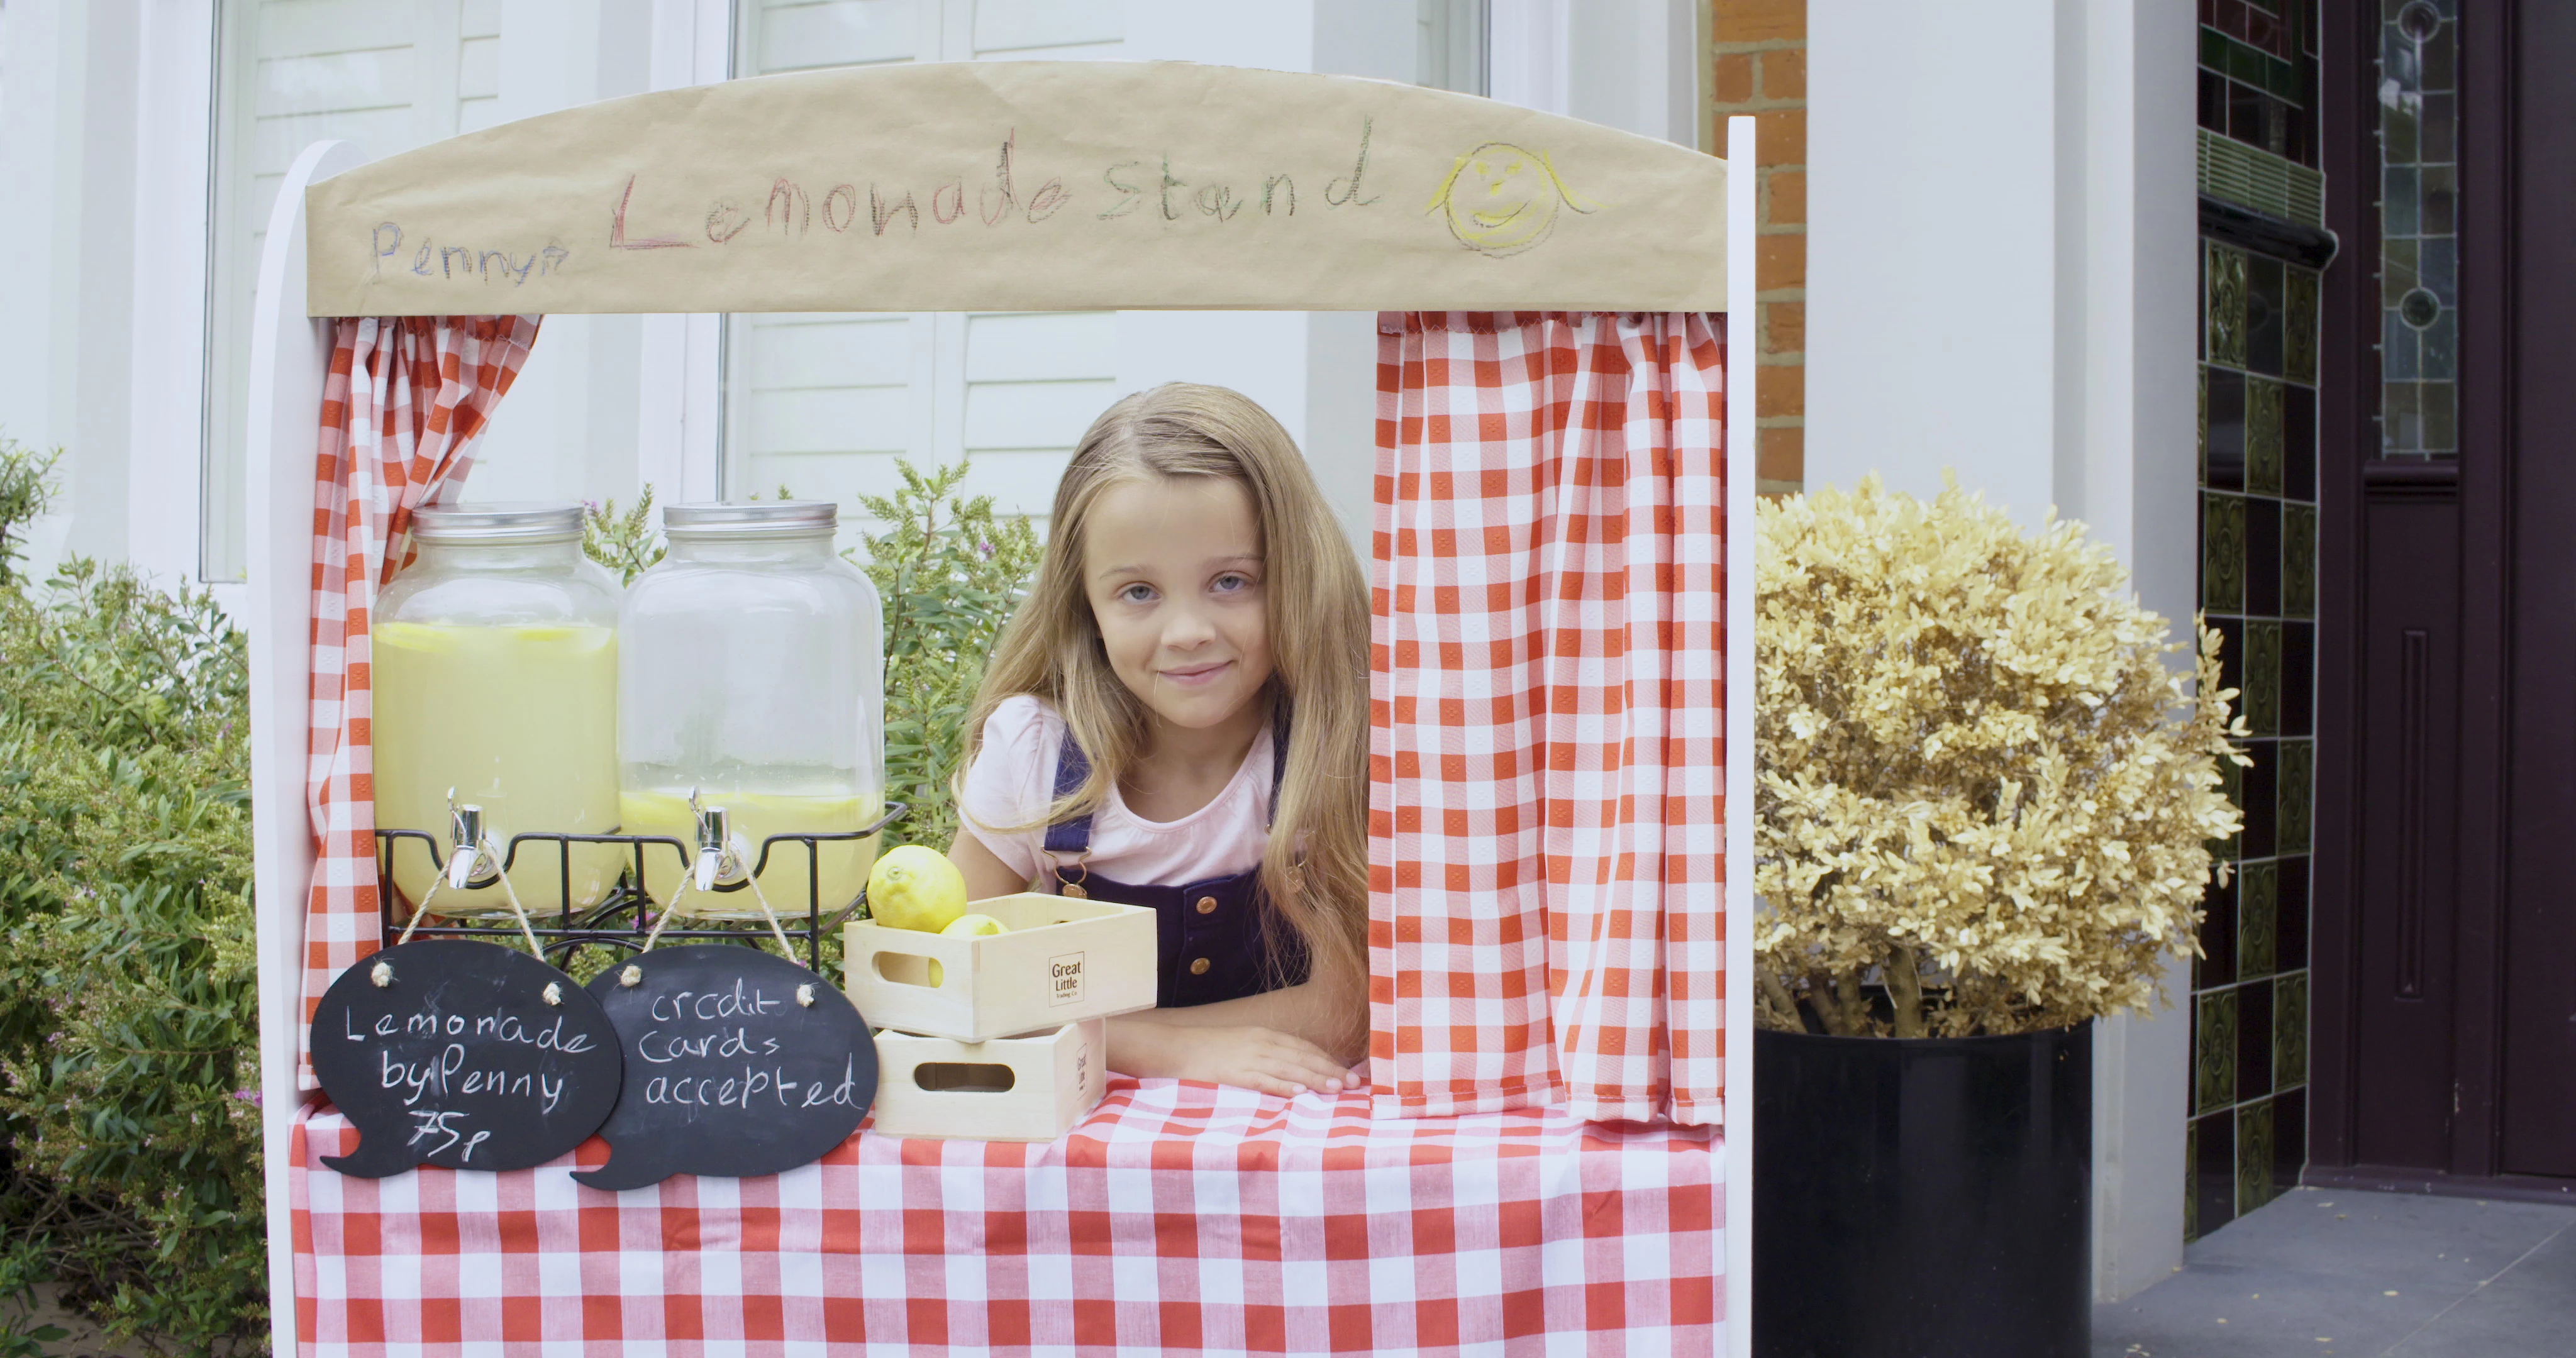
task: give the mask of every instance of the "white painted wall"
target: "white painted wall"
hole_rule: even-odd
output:
[[[36,531],[40,568],[65,550],[133,561],[165,580],[238,574],[243,473],[240,343],[258,230],[284,161],[315,136],[346,136],[372,159],[445,135],[599,98],[726,78],[735,68],[735,6],[727,0],[466,0],[395,6],[208,4],[203,0],[9,0],[0,12],[11,77],[0,90],[0,182],[33,186],[54,209],[0,219],[0,243],[15,263],[0,292],[0,432],[69,452],[60,512]],[[1497,96],[1685,142],[1697,140],[1697,0],[1495,0],[1481,24],[1475,0],[1237,0],[1031,0],[985,12],[955,0],[836,2],[799,11],[840,28],[911,19],[913,49],[979,57],[1008,23],[1129,35],[1119,54],[1415,80],[1432,71],[1471,76],[1490,66]],[[649,481],[669,500],[717,494],[727,442],[746,442],[721,382],[746,355],[727,356],[717,317],[553,317],[479,456],[473,499],[626,496]],[[1267,404],[1304,446],[1355,547],[1368,546],[1376,333],[1369,314],[1132,313],[1115,321],[1115,359],[1096,375],[1108,395],[1182,377],[1238,386]],[[963,393],[972,318],[949,318],[948,370]],[[1028,455],[999,455],[1013,508],[1025,509]],[[933,426],[932,451],[972,441],[963,416]],[[1461,54],[1479,31],[1490,35],[1491,61]]]
[[[480,450],[469,484],[469,498],[488,501],[629,498],[642,481],[638,447],[643,391],[652,378],[643,365],[644,316],[559,316],[550,317]],[[652,50],[645,6],[619,0],[550,0],[543,4],[501,4],[489,111],[469,111],[470,126],[496,124],[651,89]],[[394,149],[366,147],[372,160]]]
[[[2051,507],[2084,521],[2128,563],[2142,602],[2173,620],[2190,618],[2195,576],[2194,191],[2192,152],[2195,18],[2189,6],[2165,0],[1966,0],[1938,6],[1810,0],[1807,484],[1847,487],[1872,470],[1916,495],[1937,492],[1945,469],[2031,525]],[[2151,1020],[2110,1020],[2096,1033],[2095,1276],[2100,1297],[2124,1297],[2165,1276],[2180,1260],[2189,1015],[2171,1008]]]
[[[1490,94],[1498,100],[1571,116],[1683,144],[1707,147],[1708,133],[1699,96],[1700,59],[1707,30],[1707,5],[1693,0],[1489,0]]]
[[[1951,6],[1885,5],[1866,0],[1811,0],[1809,40],[1809,177],[1806,483],[1846,487],[1876,470],[1897,490],[1936,493],[1945,468],[2034,523],[2051,503],[2057,322],[2056,56],[2047,5],[2033,0],[1964,0]]]
[[[1226,312],[1222,313],[1126,312],[1119,317],[1118,391],[1129,392],[1172,380],[1207,382],[1239,389],[1269,409],[1298,443],[1355,551],[1367,557],[1372,519],[1376,336],[1373,313]],[[1131,56],[1141,60],[1172,59],[1362,76],[1410,83],[1420,68],[1417,6],[1381,0],[1288,0],[1256,7],[1216,6],[1196,0],[1122,0]]]

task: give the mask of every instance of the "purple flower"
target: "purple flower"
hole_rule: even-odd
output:
[[[262,1092],[256,1089],[245,1088],[232,1091],[230,1097],[256,1106],[262,1103]]]

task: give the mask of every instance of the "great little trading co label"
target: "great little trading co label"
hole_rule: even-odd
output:
[[[314,1069],[327,1094],[363,1133],[358,1151],[323,1163],[355,1177],[384,1177],[425,1163],[455,1169],[504,1171],[537,1165],[570,1151],[599,1127],[616,1100],[622,1077],[615,1030],[600,1005],[559,970],[527,955],[489,943],[441,940],[388,948],[346,970],[325,994],[314,1020],[312,1047]]]
[[[1049,959],[1049,1005],[1061,1005],[1079,1003],[1085,998],[1085,953],[1077,952],[1057,956]]]
[[[744,946],[693,945],[655,950],[603,972],[589,987],[612,1021],[627,1074],[615,1108],[599,1131],[613,1149],[608,1165],[572,1176],[585,1186],[612,1191],[643,1187],[678,1173],[744,1178],[780,1172],[814,1161],[854,1132],[874,1099],[877,1074],[876,1050],[863,1020],[840,990],[797,964]]]

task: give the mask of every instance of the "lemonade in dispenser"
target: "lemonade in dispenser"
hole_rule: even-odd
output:
[[[411,524],[418,553],[379,597],[371,624],[373,785],[377,828],[425,832],[450,853],[451,803],[479,807],[482,830],[502,849],[519,832],[615,833],[620,812],[616,768],[617,584],[580,551],[581,511],[577,505],[483,505],[418,508]],[[617,846],[523,843],[508,880],[530,913],[560,912],[567,904],[578,910],[604,899],[624,863]],[[428,852],[415,840],[395,840],[390,853],[395,887],[412,905],[435,915],[507,914],[509,905],[497,883],[465,888],[440,884]]]
[[[796,833],[852,833],[876,822],[883,808],[882,621],[877,593],[867,577],[833,550],[838,508],[827,502],[789,501],[669,506],[663,516],[668,555],[633,583],[621,608],[619,666],[621,810],[625,833],[668,836],[695,850],[699,809],[719,808],[754,863],[768,836]],[[782,917],[838,909],[857,897],[875,857],[876,838],[820,842],[812,865],[802,843],[779,843],[757,880],[759,897]],[[758,919],[762,911],[753,891],[681,891],[683,860],[666,849],[647,848],[644,887],[654,901],[687,916]]]

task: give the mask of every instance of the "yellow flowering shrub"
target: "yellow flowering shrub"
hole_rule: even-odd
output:
[[[2111,551],[2054,516],[2035,537],[1953,483],[1932,502],[1885,491],[1874,476],[1851,492],[1819,491],[1759,508],[1756,891],[1763,903],[1755,940],[1762,1026],[1801,1030],[1800,1006],[1838,1035],[1965,1036],[2035,1031],[2151,1005],[2166,950],[2197,952],[2198,903],[2215,867],[2210,846],[2236,834],[2241,817],[2221,791],[2220,759],[2245,762],[2228,737],[2247,734],[2219,683],[2217,633],[2201,627],[2195,668],[2169,670],[2166,620],[2138,606]]]

